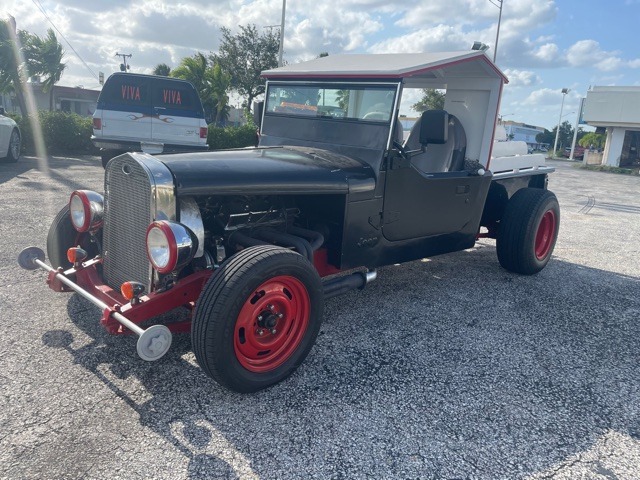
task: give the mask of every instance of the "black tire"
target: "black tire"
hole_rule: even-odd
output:
[[[322,283],[316,270],[305,257],[286,249],[269,245],[249,247],[226,260],[205,285],[196,306],[191,329],[192,346],[197,360],[204,371],[224,387],[243,393],[261,390],[286,378],[304,361],[315,341],[321,325],[324,302]],[[252,358],[245,350],[263,348]],[[263,321],[277,321],[275,325],[258,324]]]
[[[67,250],[71,247],[79,245],[88,253],[88,258],[93,258],[99,253],[97,244],[92,242],[88,233],[81,234],[75,230],[71,221],[68,204],[55,217],[50,227],[47,238],[47,254],[52,267],[57,268],[61,267],[65,269],[71,268],[72,264],[67,260]]]
[[[104,169],[106,169],[107,165],[111,159],[123,153],[125,153],[124,152],[116,150],[101,150],[100,152],[102,165]]]
[[[8,163],[16,163],[19,159],[21,151],[21,138],[20,133],[15,127],[11,134],[8,147],[7,156],[3,160]]]
[[[558,235],[560,216],[559,205],[556,197],[551,191],[534,188],[526,188],[517,191],[509,201],[499,225],[496,246],[498,259],[502,267],[513,272],[528,275],[534,274],[542,270],[550,260]]]

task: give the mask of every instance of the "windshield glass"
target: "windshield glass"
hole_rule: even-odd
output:
[[[396,91],[396,85],[348,85],[270,84],[267,97],[265,114],[280,114],[289,116],[318,117],[333,119],[342,119],[378,122],[389,122],[392,114]]]

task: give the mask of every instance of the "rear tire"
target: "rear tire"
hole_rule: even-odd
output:
[[[72,247],[80,245],[88,254],[88,259],[95,257],[99,252],[97,245],[92,242],[88,233],[80,233],[76,231],[72,224],[68,204],[55,217],[50,227],[47,238],[47,254],[52,267],[57,268],[61,267],[66,270],[73,266],[67,259],[67,250]]]
[[[307,356],[314,343],[321,325],[324,298],[321,280],[315,269],[306,258],[287,249],[273,246],[248,247],[225,261],[206,284],[198,300],[191,331],[192,345],[197,361],[205,372],[223,386],[241,393],[254,392],[279,382],[294,372]]]
[[[497,256],[502,267],[512,272],[528,275],[534,274],[542,270],[550,260],[558,235],[560,215],[559,206],[556,196],[551,191],[534,188],[526,188],[517,191],[509,201],[499,225],[496,243]]]

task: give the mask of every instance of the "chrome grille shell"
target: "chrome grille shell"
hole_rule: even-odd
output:
[[[118,291],[124,281],[137,281],[146,286],[148,292],[153,290],[153,271],[146,252],[146,230],[150,223],[156,220],[176,220],[176,210],[175,189],[171,173],[163,163],[150,155],[138,153],[128,153],[110,160],[105,175],[105,192],[103,242],[103,273],[105,283]]]

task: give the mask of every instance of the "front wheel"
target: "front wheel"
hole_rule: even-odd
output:
[[[88,258],[92,258],[99,254],[98,246],[92,241],[91,236],[87,233],[79,233],[73,226],[71,219],[68,204],[58,212],[50,227],[47,238],[47,253],[51,265],[55,268],[61,267],[65,270],[71,268],[72,264],[67,260],[67,250],[72,247],[77,246],[81,246],[88,254]]]
[[[527,188],[517,191],[509,201],[499,226],[496,242],[496,248],[499,261],[503,268],[513,272],[529,275],[534,274],[543,269],[550,260],[558,235],[560,215],[559,206],[556,196],[550,191],[533,188]]]
[[[273,246],[248,247],[228,259],[206,284],[199,298],[193,320],[191,334],[193,350],[198,362],[205,372],[223,386],[239,392],[253,392],[277,383],[291,374],[305,359],[314,343],[321,325],[324,297],[320,278],[316,270],[306,258],[287,249]]]

